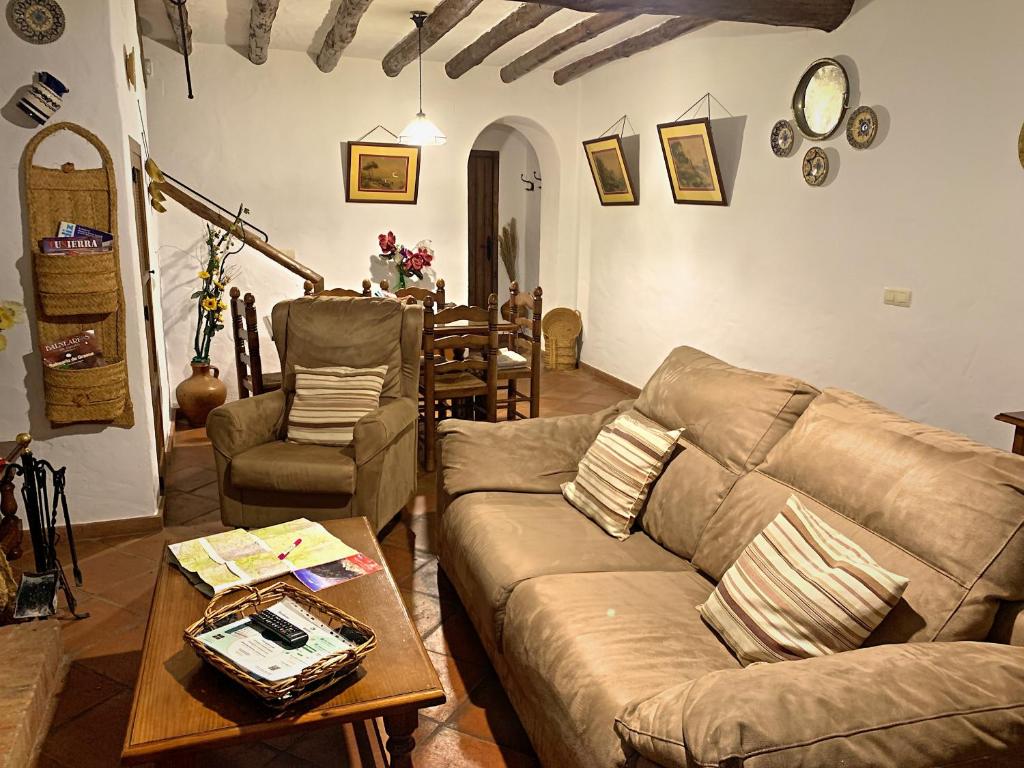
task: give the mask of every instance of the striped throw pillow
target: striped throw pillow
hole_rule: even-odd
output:
[[[628,538],[633,521],[647,497],[650,487],[660,474],[664,464],[670,456],[683,430],[668,430],[634,410],[621,415],[603,428],[580,462],[577,477],[561,486],[563,495],[568,502],[614,537],[623,539]]]
[[[810,658],[858,648],[898,602],[909,580],[883,568],[865,551],[810,512],[795,495],[790,497],[785,508],[744,550],[705,603],[697,609],[744,664]]]
[[[287,438],[289,442],[344,446],[352,443],[355,423],[365,415],[379,407],[380,397],[387,369],[387,365],[366,369],[343,367],[311,368],[295,366],[295,392],[288,418]]]

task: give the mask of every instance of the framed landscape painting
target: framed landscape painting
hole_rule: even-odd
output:
[[[600,203],[605,206],[614,205],[638,205],[638,199],[635,186],[623,153],[623,147],[620,135],[583,141],[584,147],[597,191]]]
[[[417,202],[421,147],[398,144],[363,142],[348,142],[348,164],[346,176],[346,202],[415,204]]]
[[[671,190],[676,203],[715,205],[728,205],[711,131],[710,121],[704,118],[657,125]]]

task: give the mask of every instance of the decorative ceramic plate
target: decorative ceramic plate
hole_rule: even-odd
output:
[[[1019,135],[1018,144],[1018,153],[1020,162],[1023,168],[1024,166],[1024,125],[1022,125],[1021,131]]]
[[[36,44],[45,44],[54,42],[63,34],[65,27],[65,19],[63,11],[55,0],[11,0],[7,9],[8,22],[15,34],[23,40]]]
[[[878,119],[874,110],[867,106],[860,106],[852,113],[847,123],[846,134],[849,144],[856,149],[865,149],[871,146],[877,135],[878,127]]]
[[[792,124],[787,120],[783,119],[776,122],[773,127],[771,133],[770,142],[771,148],[774,154],[779,157],[788,157],[791,153],[794,147],[795,139],[795,134]]]
[[[802,164],[802,171],[803,177],[806,183],[811,186],[819,186],[823,184],[827,178],[829,170],[829,164],[827,156],[821,148],[817,147],[813,147],[808,150],[804,156]]]

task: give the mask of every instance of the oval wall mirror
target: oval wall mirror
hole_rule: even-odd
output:
[[[841,123],[848,105],[849,91],[849,81],[846,71],[838,61],[830,58],[824,58],[816,61],[810,65],[801,78],[793,95],[792,106],[795,122],[801,133],[811,139],[819,140],[827,138],[833,134]]]

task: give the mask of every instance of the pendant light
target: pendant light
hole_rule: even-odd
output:
[[[424,146],[431,145],[442,145],[446,143],[447,139],[445,135],[424,113],[422,96],[423,86],[422,43],[422,30],[427,14],[422,11],[413,11],[411,17],[417,29],[419,77],[419,111],[415,117],[401,132],[399,136],[399,144]]]

